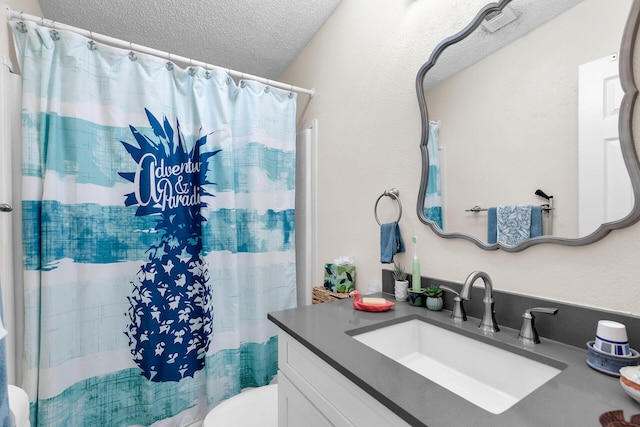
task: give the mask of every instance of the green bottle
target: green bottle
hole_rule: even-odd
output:
[[[417,292],[421,291],[421,280],[420,261],[417,255],[417,236],[413,236],[412,241],[414,244],[414,253],[412,261],[412,291]]]

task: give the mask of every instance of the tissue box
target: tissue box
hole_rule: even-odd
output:
[[[355,265],[349,264],[342,265],[329,263],[324,266],[324,288],[333,292],[338,292],[342,293],[347,292],[352,292],[355,288]]]

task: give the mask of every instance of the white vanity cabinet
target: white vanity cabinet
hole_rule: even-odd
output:
[[[278,405],[279,427],[322,426],[362,426],[371,427],[386,426],[393,427],[410,426],[400,418],[288,334],[281,330],[279,334],[278,353],[279,368],[278,383]]]

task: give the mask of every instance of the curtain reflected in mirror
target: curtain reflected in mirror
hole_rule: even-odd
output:
[[[424,97],[423,131],[423,181],[418,203],[419,218],[443,237],[466,237],[487,249],[519,250],[539,242],[554,242],[573,245],[584,244],[599,239],[611,229],[637,221],[638,166],[630,133],[630,104],[620,113],[625,93],[618,70],[631,74],[631,46],[635,40],[635,26],[624,26],[629,16],[637,20],[637,3],[631,0],[537,1],[513,0],[488,5],[471,25],[476,27],[458,43],[455,36],[442,42],[418,75],[418,98]],[[497,221],[498,237],[505,234],[503,219],[510,222],[522,220],[518,226],[519,240],[494,240],[493,227]],[[485,17],[505,25],[497,30]],[[625,92],[636,93],[630,78]],[[477,59],[470,58],[476,54],[484,57]]]
[[[429,121],[429,139],[430,143],[427,146],[428,153],[430,161],[428,171],[428,177],[424,207],[424,213],[427,219],[431,221],[440,228],[443,228],[442,213],[441,172],[441,155],[438,142],[439,122]]]

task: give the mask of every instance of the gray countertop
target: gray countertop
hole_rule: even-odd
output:
[[[596,371],[586,364],[588,353],[586,347],[580,348],[541,338],[541,344],[527,346],[517,339],[518,331],[500,326],[501,331],[485,336],[478,328],[479,320],[472,318],[459,324],[453,322],[448,311],[433,312],[421,307],[414,307],[405,302],[399,302],[389,311],[376,313],[355,310],[350,299],[270,313],[269,319],[358,386],[411,425],[436,427],[451,426],[599,426],[598,417],[605,412],[619,409],[624,411],[626,419],[640,411],[640,405],[625,393],[619,384],[619,379]],[[421,316],[431,322],[484,341],[495,340],[498,345],[545,356],[567,365],[559,374],[501,414],[495,415],[475,405],[370,348],[351,337],[348,332],[360,328],[375,328],[377,324],[396,321],[407,316]],[[394,301],[393,297],[386,295],[376,295]]]

